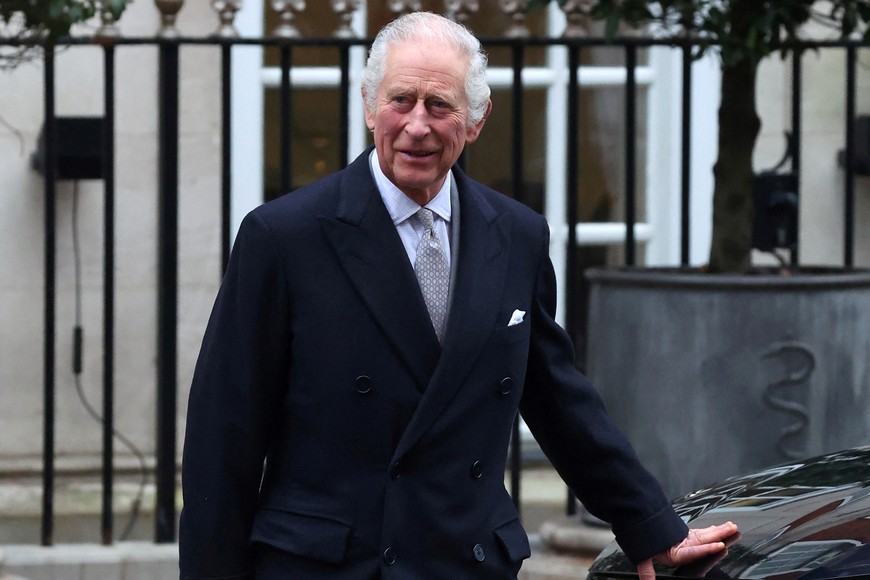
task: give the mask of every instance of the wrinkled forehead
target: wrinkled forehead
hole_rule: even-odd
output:
[[[458,89],[464,88],[468,71],[469,58],[461,53],[456,47],[444,41],[422,38],[398,42],[390,46],[386,54],[384,72],[381,81],[381,86],[386,81],[393,82],[399,78],[439,84],[452,84]]]
[[[404,39],[394,41],[387,46],[386,55],[386,60],[388,61],[397,54],[419,55],[424,58],[440,55],[448,56],[451,60],[468,63],[469,57],[463,53],[460,47],[453,44],[446,39],[424,35],[417,37],[411,37]]]

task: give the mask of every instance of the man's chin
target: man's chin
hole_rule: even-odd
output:
[[[417,192],[431,192],[432,197],[436,194],[443,183],[445,176],[439,176],[437,172],[433,169],[427,169],[425,170],[400,170],[394,174],[394,183],[404,192],[414,191]]]

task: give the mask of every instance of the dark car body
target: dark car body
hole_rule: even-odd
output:
[[[728,553],[718,560],[708,559],[675,569],[656,565],[657,578],[681,578],[696,577],[738,579],[805,580],[870,577],[870,446],[846,450],[729,479],[720,484],[694,492],[675,501],[674,506],[691,528],[701,528],[731,520],[739,526],[740,534],[728,541]],[[636,570],[614,542],[603,551],[590,569],[588,580],[601,580],[636,577]]]

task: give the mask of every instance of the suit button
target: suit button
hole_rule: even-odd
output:
[[[390,474],[391,478],[395,480],[399,478],[401,474],[400,470],[400,466],[399,462],[395,462],[390,468]]]
[[[366,375],[361,375],[356,378],[355,383],[356,389],[359,394],[367,394],[371,391],[372,387],[372,381],[370,377]]]
[[[484,561],[486,557],[484,549],[480,544],[476,544],[473,548],[473,555],[476,561],[480,562]]]
[[[513,387],[513,379],[509,377],[504,377],[501,381],[499,385],[499,393],[502,395],[509,395]]]
[[[394,565],[397,559],[397,554],[396,550],[392,547],[387,547],[383,554],[383,559],[385,564],[389,566]]]
[[[476,461],[472,464],[470,473],[473,479],[480,479],[483,473],[483,469],[480,461]]]

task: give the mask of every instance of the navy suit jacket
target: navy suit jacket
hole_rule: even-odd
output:
[[[342,171],[257,208],[243,222],[203,342],[190,395],[183,461],[184,504],[179,535],[182,578],[253,578],[257,545],[264,544],[273,566],[277,553],[286,578],[514,578],[524,558],[530,555],[529,543],[503,481],[511,428],[518,408],[549,459],[589,511],[612,524],[618,541],[632,559],[642,560],[680,541],[687,531],[654,480],[640,465],[625,438],[608,417],[596,391],[574,365],[572,343],[555,321],[555,279],[548,253],[548,227],[542,216],[454,170],[461,210],[458,263],[443,348],[436,339],[412,267],[371,176],[367,151]],[[522,324],[506,325],[516,309],[527,312]]]

